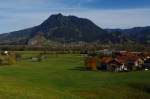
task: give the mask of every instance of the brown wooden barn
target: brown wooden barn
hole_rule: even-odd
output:
[[[86,58],[85,61],[85,65],[88,70],[97,70],[97,61],[96,57],[94,57],[90,56]]]

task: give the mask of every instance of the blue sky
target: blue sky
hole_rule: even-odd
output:
[[[103,28],[129,28],[139,26],[150,26],[150,0],[0,0],[0,33],[3,33],[22,29],[34,26],[39,24],[47,18],[52,14],[61,13],[65,15],[75,15],[75,16],[88,18],[98,25]]]

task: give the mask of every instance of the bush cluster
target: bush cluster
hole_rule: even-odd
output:
[[[19,53],[9,52],[8,55],[2,54],[0,54],[0,65],[11,65],[16,64],[17,60],[21,58],[21,55]]]

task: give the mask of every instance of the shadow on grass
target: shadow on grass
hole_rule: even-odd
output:
[[[146,93],[150,94],[150,82],[149,84],[147,83],[132,83],[130,84],[129,85],[129,86],[135,89],[136,89],[146,92]]]
[[[74,67],[76,68],[68,69],[69,70],[83,71],[89,71],[100,72],[98,71],[105,72],[109,72],[109,71],[97,69],[98,70],[94,70],[88,69],[84,67]]]
[[[89,70],[88,70],[84,67],[76,67],[72,69],[68,69],[68,70],[72,70],[83,71],[91,71]]]

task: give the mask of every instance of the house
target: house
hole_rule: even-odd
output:
[[[143,66],[145,67],[143,68],[147,68],[150,69],[150,54],[148,53],[142,53],[138,55],[144,62]]]
[[[98,68],[98,69],[106,71],[107,69],[108,71],[109,64],[112,60],[113,62],[113,58],[109,56],[104,56],[100,58],[99,59],[98,63],[99,61]]]
[[[127,68],[123,65],[125,64],[123,64],[117,60],[111,57],[112,56],[108,56],[106,57],[102,57],[100,61],[100,67],[99,65],[100,68],[98,69],[105,71],[109,71],[116,72],[125,71],[126,69]]]
[[[145,69],[150,69],[150,55],[148,54],[144,54],[140,52],[131,52],[123,51],[121,52],[115,52],[115,53],[114,57],[113,55],[103,55],[97,56],[97,54],[89,54],[85,61],[85,62],[87,69],[94,70],[98,70],[96,69],[100,70],[105,71],[120,72],[125,71],[140,70]]]
[[[150,69],[150,53],[149,55],[148,53],[144,55],[145,59],[144,57],[144,65],[146,69]]]
[[[116,58],[117,61],[122,64],[126,67],[128,71],[134,70],[138,70],[143,68],[144,61],[138,56],[136,54],[128,52],[128,53],[122,55],[118,55]]]
[[[98,65],[98,69],[102,70],[111,71],[118,72],[123,71],[127,71],[138,70],[143,69],[143,66],[144,62],[140,57],[133,53],[128,52],[124,52],[122,53],[118,53],[116,57],[106,56],[101,57],[99,60],[100,64]]]
[[[150,69],[150,58],[148,58],[148,59],[144,61],[144,64],[145,68]]]
[[[111,71],[118,72],[127,71],[127,67],[123,64],[117,60],[115,59],[109,63],[109,67],[108,70]]]

